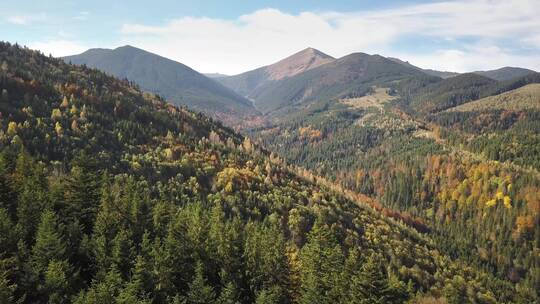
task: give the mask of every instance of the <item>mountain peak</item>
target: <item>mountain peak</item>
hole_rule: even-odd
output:
[[[114,50],[133,50],[144,51],[144,50],[131,45],[125,45],[123,46],[118,47]]]
[[[312,47],[307,47],[301,51],[291,56],[303,54],[307,54],[324,57],[329,58],[333,58],[319,50]]]
[[[306,71],[335,60],[334,58],[314,48],[309,47],[282,60],[266,67],[266,71],[269,75],[269,80],[277,80],[293,76]]]

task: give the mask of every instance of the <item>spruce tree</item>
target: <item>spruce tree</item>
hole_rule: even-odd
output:
[[[198,262],[195,270],[195,274],[193,280],[189,286],[189,291],[187,297],[187,304],[210,304],[215,303],[216,297],[215,293],[212,287],[208,285],[206,279],[204,278],[203,267],[202,263]]]
[[[62,261],[53,260],[49,264],[45,274],[43,290],[48,296],[48,303],[57,304],[66,303],[70,292],[69,287],[70,284],[69,279],[70,267],[67,261]]]
[[[382,264],[381,257],[376,254],[371,254],[363,264],[359,271],[352,277],[350,288],[349,300],[351,304],[384,304],[389,302],[390,289],[385,269]]]
[[[62,261],[66,259],[66,247],[58,226],[58,219],[54,212],[46,210],[42,213],[41,220],[38,227],[36,237],[36,241],[32,249],[32,263],[37,272],[44,272],[51,261]]]
[[[308,241],[301,251],[301,298],[300,302],[304,304],[313,303],[330,304],[340,300],[343,295],[341,290],[345,287],[342,278],[342,271],[344,263],[344,257],[335,237],[329,229],[320,222],[316,222],[312,230],[308,236]]]
[[[217,304],[237,304],[241,303],[240,300],[240,296],[238,291],[236,287],[232,282],[228,282],[222,289],[219,297],[217,301]]]
[[[255,304],[276,304],[283,303],[284,301],[284,291],[278,286],[275,286],[261,290],[258,294],[256,298]]]
[[[83,232],[87,234],[91,233],[97,212],[100,200],[100,190],[99,179],[96,173],[92,171],[93,167],[87,157],[81,158],[77,162],[81,166],[74,166],[71,171],[66,183],[66,204],[67,216],[69,221],[78,221],[83,227]]]
[[[9,272],[5,268],[7,260],[0,260],[0,303],[15,303],[15,297],[14,295],[18,285],[12,283],[8,278]],[[9,263],[11,264],[14,262],[10,260]]]

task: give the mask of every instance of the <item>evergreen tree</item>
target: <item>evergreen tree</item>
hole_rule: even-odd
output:
[[[5,269],[7,262],[13,263],[13,261],[4,260],[0,259],[0,303],[15,303],[15,292],[17,288],[17,285],[12,283],[9,279],[9,271]]]
[[[257,296],[256,299],[255,303],[258,304],[276,304],[283,303],[285,302],[284,291],[278,286],[272,286],[274,287],[267,288],[260,291]]]
[[[123,287],[123,281],[120,273],[117,269],[113,268],[108,271],[103,280],[99,281],[94,281],[89,289],[85,292],[81,292],[75,299],[74,304],[115,304],[118,296]]]
[[[70,290],[69,274],[70,270],[69,264],[65,261],[60,261],[53,260],[49,264],[45,274],[43,290],[45,294],[48,294],[48,303],[55,304],[67,303]]]
[[[112,241],[111,254],[111,259],[115,266],[120,272],[124,279],[128,278],[130,269],[132,268],[132,264],[134,261],[133,253],[134,255],[135,249],[133,243],[129,234],[129,231],[125,230],[120,230],[116,236]]]
[[[81,154],[74,162],[70,175],[66,182],[66,196],[65,198],[67,206],[66,210],[68,221],[78,221],[83,227],[83,233],[90,234],[95,220],[100,200],[100,191],[99,178],[95,171],[97,166],[86,154]]]
[[[250,288],[253,294],[258,294],[261,290],[276,286],[280,286],[283,290],[287,290],[289,284],[288,279],[289,277],[287,259],[285,253],[286,247],[284,239],[280,230],[273,225],[267,226],[255,223],[249,223],[246,227],[247,234],[245,244],[244,255],[246,267],[246,271],[250,284]]]
[[[7,161],[3,155],[4,154],[0,154],[0,208],[4,208],[7,212],[10,217],[13,219],[17,208],[16,193],[12,188],[10,180],[8,174]]]
[[[17,231],[27,244],[33,243],[34,239],[34,233],[37,225],[40,221],[40,212],[48,207],[47,192],[47,183],[41,167],[33,162],[25,152],[21,152],[17,159],[15,171],[13,176],[14,188],[18,193],[17,208],[16,212],[17,222]]]
[[[390,298],[393,298],[385,269],[382,264],[382,257],[376,254],[371,254],[363,264],[360,271],[356,272],[351,281],[349,299],[349,303],[360,304],[373,304],[396,303],[401,303],[404,301],[398,302],[392,302]]]
[[[241,303],[240,300],[240,296],[238,291],[236,287],[232,282],[228,282],[222,289],[219,297],[216,303],[219,304],[237,304]]]
[[[16,235],[13,230],[13,224],[10,218],[6,209],[0,208],[0,258],[4,254],[10,254],[15,253],[17,248],[16,239]]]
[[[34,268],[38,273],[46,270],[51,261],[62,261],[66,259],[66,247],[59,228],[58,219],[54,212],[46,210],[42,213],[41,220],[38,227],[36,235],[36,241],[32,249],[32,257],[31,257]]]
[[[449,304],[453,304],[464,303],[468,301],[466,290],[467,286],[465,280],[461,276],[457,275],[445,286],[444,294]]]
[[[192,282],[189,285],[189,291],[187,297],[187,303],[192,304],[213,304],[216,300],[215,292],[211,286],[209,286],[204,276],[202,263],[198,261],[195,271],[195,275]]]
[[[335,237],[329,229],[324,225],[317,221],[308,236],[308,241],[301,251],[301,296],[300,303],[332,303],[339,302],[343,294],[341,291],[344,287],[344,283],[342,279],[342,271],[344,263],[344,257]]]

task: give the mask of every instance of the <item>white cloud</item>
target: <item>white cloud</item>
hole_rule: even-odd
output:
[[[28,45],[29,48],[39,50],[46,55],[52,54],[53,56],[58,57],[70,55],[77,54],[81,53],[88,49],[89,47],[81,43],[76,41],[62,40],[49,40],[47,41],[35,42]]]
[[[511,53],[496,46],[485,45],[485,46],[468,47],[463,50],[453,49],[448,49],[438,50],[431,54],[420,55],[414,54],[400,53],[393,55],[422,68],[431,68],[443,71],[465,72],[494,69],[506,66],[511,66],[524,67],[540,71],[540,53],[529,55],[516,55]]]
[[[288,14],[275,9],[264,9],[230,20],[186,17],[172,20],[161,26],[150,26],[142,24],[126,24],[121,27],[122,43],[134,45],[187,64],[203,72],[237,73],[276,61],[306,47],[311,46],[338,57],[357,51],[395,56],[402,55],[412,63],[431,68],[465,71],[481,68],[492,68],[502,65],[520,65],[540,69],[538,36],[533,29],[540,29],[540,18],[536,15],[540,9],[540,2],[536,0],[510,1],[462,0],[458,1],[415,5],[389,9],[347,13],[331,12]],[[452,47],[443,47],[425,55],[414,49],[410,54],[392,46],[399,39],[414,35],[441,39],[452,43]],[[500,48],[501,41],[512,42],[533,50],[533,54],[518,56],[515,50]]]
[[[24,16],[12,16],[7,18],[7,21],[10,23],[18,25],[24,25],[28,23],[28,18],[27,18]]]
[[[9,23],[17,25],[28,25],[37,22],[41,22],[46,21],[47,17],[45,13],[39,13],[41,14],[27,15],[15,15],[7,17],[6,20]]]

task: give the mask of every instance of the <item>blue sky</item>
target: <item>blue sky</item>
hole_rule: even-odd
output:
[[[309,46],[338,57],[354,52],[376,53],[401,58],[421,67],[463,72],[512,65],[540,70],[540,18],[536,15],[540,10],[540,0],[501,1],[497,0],[425,1],[351,1],[216,1],[140,1],[70,1],[21,0],[0,2],[0,39],[21,44],[60,56],[82,52],[87,48],[102,47],[112,48],[127,44],[143,48],[186,64],[202,72],[237,73],[271,63]]]

